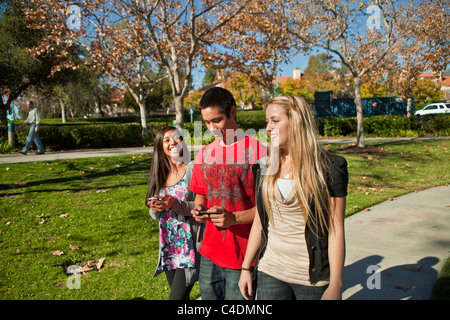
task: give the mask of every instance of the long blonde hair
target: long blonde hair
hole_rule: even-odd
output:
[[[314,223],[317,230],[321,230],[323,234],[327,234],[329,227],[329,220],[328,213],[330,205],[330,197],[325,180],[324,171],[328,169],[327,160],[327,153],[320,145],[318,138],[319,134],[311,108],[303,98],[296,96],[286,95],[272,98],[268,105],[275,104],[283,107],[285,112],[289,119],[288,140],[287,148],[292,160],[294,185],[296,195],[306,224]],[[264,205],[270,221],[273,221],[273,192],[277,178],[276,174],[281,168],[282,159],[277,159],[277,157],[284,158],[284,154],[276,151],[271,144],[269,152],[268,172],[273,172],[262,176],[262,192],[264,201]],[[310,209],[314,203],[314,212]],[[314,219],[311,218],[313,214]]]

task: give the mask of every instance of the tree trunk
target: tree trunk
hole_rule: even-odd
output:
[[[184,116],[183,107],[184,101],[183,97],[180,96],[176,96],[174,99],[174,103],[176,112],[176,128],[179,129],[183,129],[184,127]]]
[[[354,76],[354,83],[355,97],[354,99],[356,107],[357,123],[357,146],[360,147],[365,147],[364,130],[364,122],[362,106],[361,89],[361,78],[358,76]]]
[[[146,114],[145,101],[143,101],[140,99],[138,103],[140,111],[141,124],[142,130],[142,135],[144,139],[145,140],[149,138],[149,132],[147,124],[147,118]]]
[[[1,102],[0,115],[0,124],[5,125],[7,125],[7,113],[9,109],[9,106],[6,105]],[[1,100],[1,96],[0,98]]]
[[[61,106],[61,111],[62,123],[66,123],[67,122],[66,111],[65,105],[63,101],[60,99],[59,98],[60,108]]]
[[[407,98],[407,117],[410,118],[412,114],[412,100],[411,98]]]

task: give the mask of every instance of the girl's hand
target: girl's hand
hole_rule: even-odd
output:
[[[156,211],[162,211],[170,209],[173,205],[175,201],[175,200],[172,196],[168,195],[162,195],[160,196],[156,195],[153,197],[157,197],[161,200],[151,200],[147,202],[150,208],[151,208]]]
[[[242,270],[241,273],[240,279],[238,283],[242,296],[247,300],[250,300],[253,294],[252,283],[252,275],[250,271]]]
[[[325,291],[322,296],[321,300],[342,300],[342,294],[340,289],[334,286],[330,285]]]

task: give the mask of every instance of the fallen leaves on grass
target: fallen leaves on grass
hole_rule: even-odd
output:
[[[95,271],[99,272],[103,265],[105,258],[100,258],[102,259],[90,260],[88,261],[83,263],[79,266],[72,265],[67,268],[66,273],[70,275],[71,274],[80,274],[84,275],[88,272]]]
[[[77,246],[75,246],[71,244],[70,243],[69,248],[72,250],[77,250],[80,248]]]
[[[60,256],[64,254],[64,252],[59,250],[55,250],[57,251],[51,251],[51,254],[55,256]]]

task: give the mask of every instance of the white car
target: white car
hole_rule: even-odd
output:
[[[422,109],[415,112],[415,115],[420,115],[420,116],[424,115],[435,114],[446,113],[450,113],[450,103],[433,103],[426,106]]]

